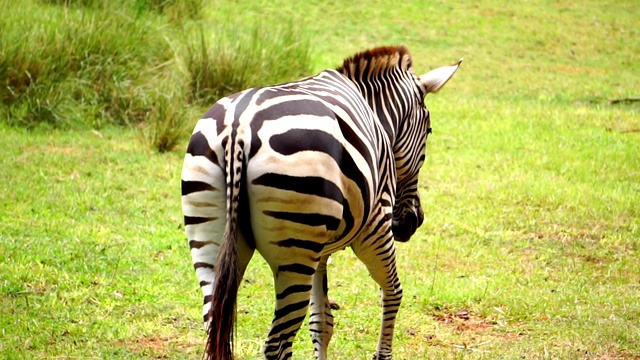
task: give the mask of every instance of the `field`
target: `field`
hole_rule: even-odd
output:
[[[640,359],[640,101],[640,50],[637,2],[628,0],[505,2],[490,0],[451,3],[412,1],[399,3],[377,0],[367,2],[327,1],[288,2],[281,1],[211,2],[198,20],[218,25],[233,18],[234,24],[294,24],[309,44],[309,74],[336,65],[354,53],[377,45],[404,44],[411,50],[418,73],[465,58],[460,70],[441,92],[425,99],[432,115],[433,134],[429,139],[420,185],[426,221],[409,243],[398,245],[399,269],[405,293],[394,340],[395,359]],[[47,123],[33,126],[15,118],[20,112],[6,110],[0,130],[0,359],[199,359],[205,340],[201,322],[201,298],[184,235],[180,205],[180,171],[187,137],[178,137],[173,151],[154,151],[138,126],[99,122],[95,108],[86,106],[77,111],[92,111],[88,125]],[[330,298],[338,303],[335,333],[329,349],[331,359],[370,359],[375,350],[380,319],[378,288],[349,249],[334,255],[329,268]],[[240,291],[236,350],[239,359],[259,359],[274,309],[271,273],[258,254],[251,262]],[[297,336],[294,359],[310,359],[313,353],[306,326]],[[191,128],[204,105],[195,103],[179,114]]]

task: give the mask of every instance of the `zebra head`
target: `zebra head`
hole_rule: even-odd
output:
[[[453,75],[460,65],[463,59],[452,65],[439,68],[420,76],[414,75],[408,58],[407,74],[408,72],[415,81],[403,83],[408,87],[404,91],[407,107],[390,104],[397,115],[393,148],[396,167],[396,200],[393,207],[392,230],[396,241],[407,242],[424,221],[424,215],[419,196],[418,182],[420,169],[424,163],[427,137],[432,131],[429,111],[426,106],[424,100],[427,94],[438,92]]]

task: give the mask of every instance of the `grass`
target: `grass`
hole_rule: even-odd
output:
[[[429,138],[427,160],[420,179],[426,222],[409,244],[398,245],[399,267],[405,295],[398,321],[394,346],[396,359],[636,359],[640,357],[640,266],[638,262],[640,231],[640,155],[638,103],[611,105],[609,100],[639,96],[635,3],[628,1],[547,2],[508,4],[485,0],[472,3],[407,3],[391,5],[377,0],[369,4],[310,2],[293,5],[284,2],[216,3],[202,12],[202,18],[216,24],[233,17],[239,24],[260,21],[277,24],[292,18],[304,25],[314,71],[334,66],[354,52],[376,45],[403,43],[412,51],[418,72],[466,58],[460,70],[442,92],[427,99],[435,133]],[[0,313],[0,358],[172,358],[199,358],[205,341],[200,320],[201,299],[181,227],[179,176],[184,144],[163,154],[153,151],[128,127],[103,126],[97,129],[24,129],[1,124],[0,182]],[[330,297],[341,305],[329,354],[334,359],[366,359],[375,351],[379,322],[378,289],[349,250],[335,254],[329,272]],[[250,265],[239,296],[238,359],[257,359],[273,312],[271,274],[258,255]],[[310,358],[313,351],[305,328],[295,343],[296,358]],[[175,89],[175,96],[189,97],[189,87]]]
[[[170,49],[166,41],[158,41],[153,33],[153,24],[148,20],[134,18],[124,11],[112,11],[110,16],[102,15],[108,10],[58,5],[43,5],[28,1],[21,3],[4,1],[4,6],[15,15],[2,20],[4,35],[0,45],[3,54],[0,64],[4,85],[0,91],[7,123],[25,127],[33,127],[43,123],[58,127],[68,127],[86,124],[90,127],[108,123],[124,123],[129,118],[140,118],[143,108],[130,93],[145,82],[137,74],[143,72],[148,63],[163,63],[170,59]]]
[[[309,66],[308,41],[300,38],[301,34],[292,21],[292,20],[272,26],[259,23],[247,29],[239,26],[219,26],[214,32],[214,37],[208,36],[209,30],[204,25],[196,26],[192,31],[187,42],[178,46],[178,50],[182,55],[176,56],[189,76],[189,93],[191,101],[202,106],[209,106],[220,98],[248,87],[272,84],[309,75]]]
[[[50,0],[46,1],[26,0],[20,2],[0,0],[0,5],[13,15],[1,18],[0,25],[3,35],[0,39],[0,121],[15,126],[30,128],[41,126],[49,128],[100,128],[107,125],[128,125],[144,128],[139,133],[149,146],[161,152],[169,150],[190,133],[184,121],[193,117],[220,97],[246,88],[299,77],[309,73],[308,42],[299,39],[301,30],[290,21],[278,25],[258,24],[248,27],[225,21],[229,28],[221,26],[211,27],[207,19],[203,19],[204,4],[201,0],[161,1]]]

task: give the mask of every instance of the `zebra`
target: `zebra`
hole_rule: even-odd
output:
[[[204,298],[203,317],[207,331],[206,359],[232,360],[237,292],[244,272],[256,249],[273,271],[276,301],[274,316],[264,348],[265,359],[288,359],[292,357],[292,342],[310,308],[309,326],[316,359],[326,359],[328,345],[333,333],[333,318],[328,298],[327,261],[332,253],[350,246],[381,290],[382,315],[379,339],[374,359],[392,359],[392,342],[395,320],[402,300],[402,289],[396,268],[395,241],[406,242],[423,222],[424,216],[418,192],[418,173],[425,159],[426,138],[431,131],[430,115],[424,103],[426,94],[438,92],[459,67],[462,60],[419,76],[414,73],[411,55],[404,46],[386,46],[361,52],[345,60],[341,66],[294,82],[248,89],[221,99],[212,106],[196,124],[187,148],[182,171],[182,203],[185,227],[194,267]]]

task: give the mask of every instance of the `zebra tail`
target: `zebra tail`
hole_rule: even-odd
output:
[[[212,297],[209,315],[209,322],[207,342],[205,356],[207,360],[233,360],[233,338],[235,330],[237,296],[240,282],[239,260],[237,238],[237,224],[240,188],[243,183],[241,179],[243,154],[240,146],[232,156],[238,160],[234,167],[233,162],[227,161],[227,174],[235,174],[236,179],[232,176],[226,187],[231,190],[227,192],[227,218],[219,254],[215,269],[215,284],[212,291]]]

